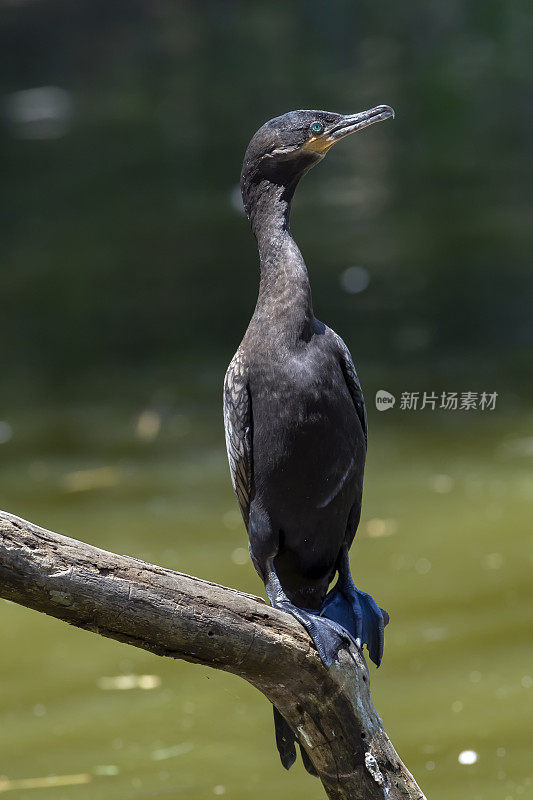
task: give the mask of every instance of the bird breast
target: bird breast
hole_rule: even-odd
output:
[[[278,502],[284,497],[292,506],[299,501],[312,504],[316,508],[324,508],[354,483],[359,483],[358,474],[362,475],[364,460],[364,439],[360,423],[337,357],[321,348],[310,346],[279,360],[269,359],[252,371],[250,385],[253,426],[253,453],[254,481],[257,487],[270,493],[275,491]]]

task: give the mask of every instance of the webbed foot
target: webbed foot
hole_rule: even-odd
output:
[[[292,604],[287,598],[276,603],[276,607],[289,613],[299,621],[307,630],[314,642],[320,657],[325,666],[329,668],[337,656],[339,649],[348,647],[350,643],[350,637],[347,631],[334,619],[323,616],[318,612],[301,608]]]
[[[352,583],[351,586],[336,587],[328,593],[320,612],[321,617],[332,621],[348,632],[358,646],[366,644],[371,659],[378,667],[382,661],[384,642],[384,629],[389,621],[389,615],[385,610],[380,608],[369,594],[358,589]]]
[[[322,616],[320,611],[305,609],[295,605],[290,601],[282,587],[274,567],[274,557],[272,556],[266,560],[266,574],[265,587],[272,606],[290,614],[304,626],[313,640],[323,663],[328,669],[336,659],[339,649],[349,647],[351,639],[349,632],[333,618]]]

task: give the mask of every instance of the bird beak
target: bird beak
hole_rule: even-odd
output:
[[[304,149],[308,149],[324,155],[337,141],[353,133],[377,122],[382,121],[390,117],[394,118],[395,114],[394,110],[389,106],[385,105],[381,105],[369,110],[355,114],[350,115],[346,115],[332,128],[326,133],[311,139],[304,145]]]
[[[332,139],[332,143],[334,143],[342,138],[377,122],[382,121],[390,117],[394,118],[395,114],[393,109],[389,106],[385,105],[381,105],[369,110],[351,115],[347,115],[332,129],[327,134],[328,138]]]

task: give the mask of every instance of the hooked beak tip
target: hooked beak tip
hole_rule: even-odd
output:
[[[388,118],[395,119],[395,111],[391,106],[383,104],[372,109],[368,112],[362,112],[374,116],[374,115],[379,116],[383,119]]]

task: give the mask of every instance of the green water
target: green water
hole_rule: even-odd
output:
[[[531,765],[531,704],[533,681],[531,634],[532,504],[533,496],[531,416],[522,411],[509,416],[419,415],[408,418],[395,411],[372,418],[363,520],[351,555],[355,579],[391,613],[383,667],[371,672],[374,701],[394,744],[431,800],[517,800],[533,796]],[[320,785],[297,764],[288,774],[280,767],[274,745],[270,704],[238,678],[189,664],[168,660],[78,630],[4,601],[0,605],[0,767],[6,800],[113,800],[151,798],[285,798],[311,800],[324,796]],[[14,437],[2,447],[0,507],[91,543],[256,593],[263,590],[241,548],[247,546],[228,479],[218,408],[191,406],[162,412],[161,431],[152,417],[145,418],[139,439],[139,408],[71,407],[67,409],[15,410],[9,417]],[[110,689],[102,678],[149,675],[148,688]],[[50,787],[15,782],[48,776],[79,776],[83,783]],[[459,765],[458,755],[472,749],[479,755],[475,765]]]

